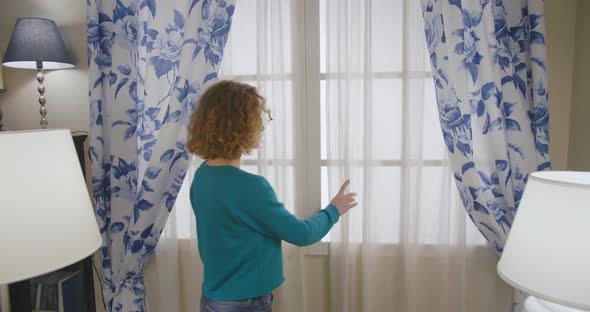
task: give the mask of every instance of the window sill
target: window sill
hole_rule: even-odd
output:
[[[412,252],[421,257],[430,258],[437,258],[442,256],[440,255],[449,255],[462,253],[483,252],[491,252],[491,248],[485,244],[470,244],[465,246],[461,246],[444,244],[426,244],[411,246],[403,246],[399,244],[389,243],[382,243],[367,247],[370,248],[377,248],[378,254],[385,256],[393,257],[407,254],[408,251]],[[309,256],[330,256],[330,242],[322,241],[313,245],[305,247],[304,255]],[[359,251],[363,244],[359,243],[351,243],[348,245],[351,251]]]
[[[315,244],[305,247],[304,254],[304,255],[319,256],[327,256],[331,253],[329,253],[330,249],[330,243],[328,242],[322,241]]]
[[[481,244],[475,243],[462,246],[444,244],[426,244],[411,246],[403,246],[399,244],[389,243],[372,244],[363,246],[361,243],[354,242],[349,244],[348,247],[350,252],[360,252],[365,249],[372,249],[372,254],[389,257],[406,256],[410,253],[421,258],[438,258],[442,256],[457,255],[463,254],[494,253],[492,248],[485,244]],[[304,255],[309,256],[330,256],[330,242],[326,241],[322,241],[315,244],[303,248]],[[170,238],[162,237],[158,245],[160,248],[167,244],[179,244],[179,248],[183,249],[188,248],[196,248],[197,245],[196,238],[184,238],[186,237]]]

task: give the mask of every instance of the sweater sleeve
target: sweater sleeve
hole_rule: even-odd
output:
[[[322,239],[339,219],[339,212],[335,206],[330,205],[316,213],[315,215],[307,219],[299,219],[287,210],[281,202],[279,202],[274,191],[268,182],[263,177],[259,177],[254,186],[255,188],[252,193],[252,199],[246,206],[245,212],[249,222],[255,229],[263,234],[285,241],[298,246],[305,246],[314,244]]]

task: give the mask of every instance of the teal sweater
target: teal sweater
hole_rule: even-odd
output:
[[[233,166],[210,166],[204,163],[196,171],[190,191],[191,204],[196,215],[199,252],[204,268],[203,294],[214,300],[240,300],[264,295],[276,289],[284,280],[282,265],[281,240],[300,246],[312,245],[322,239],[339,219],[339,212],[332,204],[309,219],[301,220],[291,214],[277,198],[272,188],[265,178],[249,173]]]

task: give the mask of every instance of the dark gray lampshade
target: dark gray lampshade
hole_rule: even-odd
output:
[[[67,50],[58,28],[54,21],[40,18],[19,18],[16,23],[2,64],[7,67],[33,69],[37,69],[37,62],[41,62],[43,69],[61,69],[73,67],[73,62]]]

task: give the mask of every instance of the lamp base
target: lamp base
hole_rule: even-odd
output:
[[[572,308],[561,305],[543,300],[533,296],[529,296],[526,300],[524,306],[524,312],[585,312],[585,311]]]
[[[43,129],[46,129],[48,125],[48,122],[46,117],[47,113],[46,104],[46,99],[44,95],[45,91],[45,87],[43,83],[44,81],[44,74],[43,70],[42,65],[38,65],[36,78],[39,84],[38,83],[38,88],[39,96],[38,101],[40,105],[40,110],[39,110],[41,117],[41,119],[40,124]]]

